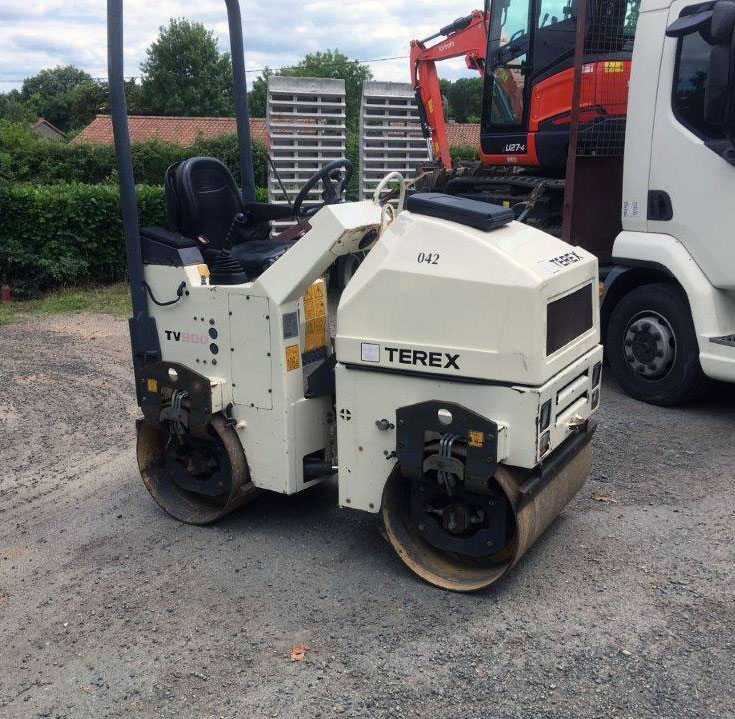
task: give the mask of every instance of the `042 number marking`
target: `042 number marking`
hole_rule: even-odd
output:
[[[424,263],[432,265],[439,265],[440,254],[436,253],[431,253],[419,252],[417,258],[417,263]]]

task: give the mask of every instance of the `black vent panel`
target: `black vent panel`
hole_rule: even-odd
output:
[[[547,307],[547,332],[546,351],[547,357],[562,348],[593,327],[593,308],[592,285],[588,284],[576,291],[549,303]]]

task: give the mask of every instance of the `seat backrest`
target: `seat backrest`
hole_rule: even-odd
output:
[[[167,170],[165,179],[167,212],[168,221],[171,229],[191,238],[202,236],[209,242],[210,249],[222,249],[236,213],[243,212],[242,199],[236,184],[228,168],[218,159],[207,157],[194,157],[173,165]]]

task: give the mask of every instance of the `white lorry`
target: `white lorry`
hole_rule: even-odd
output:
[[[611,370],[624,389],[635,398],[662,405],[678,404],[696,396],[711,379],[735,382],[735,154],[732,141],[735,117],[735,73],[732,68],[735,3],[725,0],[698,4],[687,0],[641,0],[636,31],[629,93],[622,194],[622,230],[613,241],[612,266],[607,268],[601,312],[604,344]]]

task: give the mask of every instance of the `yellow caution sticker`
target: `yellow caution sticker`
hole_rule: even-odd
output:
[[[473,448],[482,448],[484,445],[484,432],[480,431],[473,430],[469,430],[468,435],[468,445]]]
[[[158,393],[158,384],[156,378],[147,378],[147,389],[149,393]]]
[[[300,353],[298,345],[293,345],[286,347],[286,368],[288,373],[289,372],[300,368]]]
[[[324,346],[326,343],[326,316],[322,316],[307,321],[305,327],[304,351],[309,352]]]
[[[326,345],[327,341],[327,331],[328,321],[327,317],[326,286],[324,280],[318,280],[309,287],[303,297],[305,323],[304,352],[310,352]]]
[[[326,314],[325,288],[325,284],[323,280],[319,280],[310,286],[306,291],[303,297],[304,303],[305,319],[309,320]]]
[[[510,202],[507,200],[503,200],[502,202],[502,206],[508,208],[510,207]]]
[[[604,73],[622,73],[624,70],[624,63],[621,61],[604,61]]]

